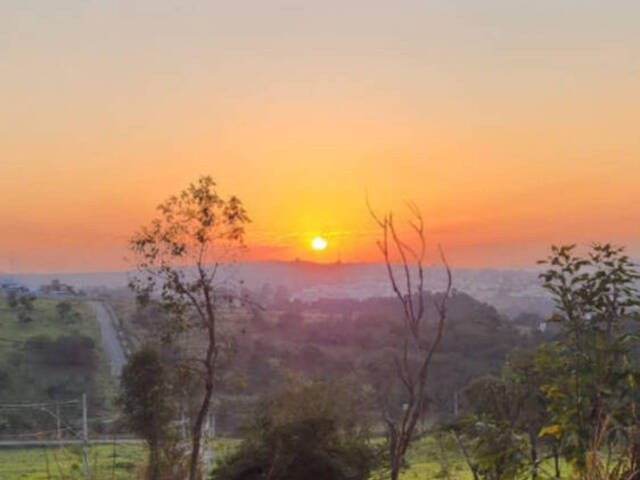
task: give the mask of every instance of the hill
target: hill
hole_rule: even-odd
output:
[[[61,300],[25,294],[27,299],[16,298],[6,295],[0,295],[0,435],[12,435],[29,431],[55,429],[55,422],[53,415],[43,409],[24,408],[11,405],[34,403],[47,403],[52,410],[56,403],[71,405],[61,414],[78,419],[79,406],[72,403],[86,393],[92,415],[99,415],[108,408],[113,391],[113,382],[109,374],[107,362],[101,348],[99,328],[86,304],[78,300]]]

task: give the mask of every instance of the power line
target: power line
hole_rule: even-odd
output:
[[[0,408],[36,408],[53,407],[57,406],[78,404],[81,402],[78,400],[68,400],[64,402],[37,403],[0,403]]]

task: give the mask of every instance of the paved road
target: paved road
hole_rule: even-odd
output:
[[[123,366],[126,362],[126,358],[118,338],[116,332],[113,322],[114,320],[112,315],[108,308],[102,303],[98,301],[89,301],[88,303],[92,308],[101,330],[101,335],[104,348],[109,358],[111,366],[111,372],[114,377],[119,377]]]

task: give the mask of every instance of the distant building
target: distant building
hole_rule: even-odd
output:
[[[40,293],[47,296],[56,297],[73,297],[78,295],[73,286],[63,283],[56,279],[55,279],[49,284],[40,286]]]
[[[15,293],[28,291],[29,289],[23,285],[20,284],[15,282],[7,281],[8,282],[4,282],[0,283],[0,291],[7,293],[12,292],[17,292]]]

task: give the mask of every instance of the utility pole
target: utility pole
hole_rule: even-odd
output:
[[[210,471],[215,464],[215,414],[209,414],[207,417],[207,421],[206,426],[204,430],[205,444],[203,451],[203,462],[205,466],[205,471]]]
[[[87,410],[87,404],[86,395],[87,394],[83,393],[82,398],[82,406],[83,412],[82,411],[83,430],[83,448],[82,450],[83,468],[85,478],[89,478],[90,471],[89,470],[89,461],[88,457],[89,453],[88,442],[88,433]]]
[[[60,448],[62,445],[62,437],[61,426],[60,409],[59,404],[56,400],[56,430],[57,438]]]
[[[211,420],[211,466],[215,465],[216,460],[215,451],[215,443],[216,431],[215,414],[211,414],[210,418]]]
[[[202,456],[204,467],[207,472],[211,469],[211,415],[209,414],[206,419],[206,423],[203,430],[204,442],[204,446]]]

